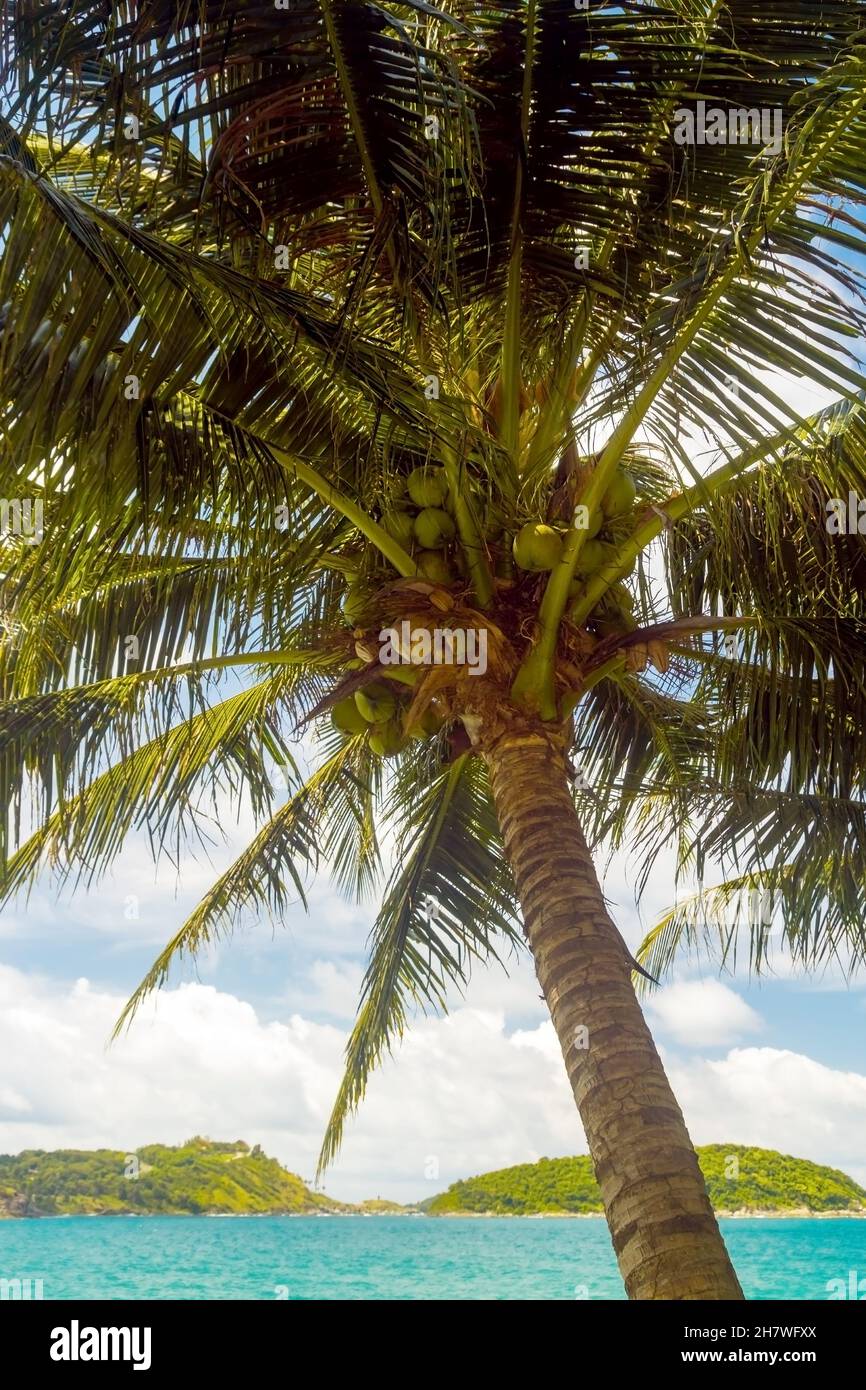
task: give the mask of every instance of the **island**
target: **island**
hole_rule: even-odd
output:
[[[0,1217],[26,1217],[73,1215],[324,1215],[358,1210],[316,1191],[256,1146],[251,1148],[245,1141],[223,1142],[197,1136],[178,1146],[152,1144],[127,1153],[111,1150],[28,1150],[14,1156],[0,1155]]]
[[[866,1216],[866,1191],[843,1172],[767,1149],[731,1144],[701,1146],[696,1150],[712,1203],[718,1216]],[[456,1182],[445,1192],[420,1204],[429,1216],[530,1215],[584,1216],[601,1215],[603,1208],[589,1156],[543,1159]]]
[[[328,1197],[255,1146],[240,1140],[224,1142],[197,1135],[179,1146],[152,1144],[127,1153],[119,1150],[28,1150],[16,1155],[0,1155],[0,1218],[56,1217],[81,1215],[324,1216],[376,1217],[418,1215],[431,1217],[536,1216],[601,1216],[603,1205],[588,1156],[544,1159],[457,1181],[444,1192],[408,1207],[378,1196],[356,1205]],[[866,1216],[866,1191],[841,1171],[765,1149],[724,1143],[697,1149],[712,1204],[720,1216]]]

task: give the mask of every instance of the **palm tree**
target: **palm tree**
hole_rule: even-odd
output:
[[[580,7],[569,0],[374,4],[343,0],[211,4],[21,0],[3,11],[5,112],[0,153],[3,638],[0,659],[3,893],[8,898],[43,869],[95,883],[134,829],[177,855],[244,797],[262,829],[173,937],[129,1003],[124,1020],[170,970],[254,909],[279,916],[322,858],[347,892],[366,894],[379,882],[381,836],[397,843],[322,1162],[330,1161],[370,1072],[420,1007],[441,1007],[474,965],[528,947],[560,1042],[629,1297],[741,1298],[686,1128],[633,990],[634,962],[607,910],[592,857],[605,843],[638,845],[646,873],[668,840],[685,866],[723,852],[737,866],[723,883],[779,888],[794,951],[863,951],[864,540],[826,530],[826,500],[866,489],[858,339],[862,330],[866,3],[755,5],[704,0]],[[833,403],[809,414],[776,387],[790,373]],[[661,964],[696,919],[680,906],[654,946]]]

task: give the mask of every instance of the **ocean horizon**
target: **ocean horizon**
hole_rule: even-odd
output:
[[[51,1300],[438,1300],[623,1300],[625,1295],[604,1220],[561,1216],[452,1218],[395,1215],[291,1216],[81,1216],[6,1220],[0,1223],[0,1281],[21,1281],[33,1297]],[[824,1300],[855,1297],[866,1301],[866,1226],[850,1217],[722,1218],[721,1227],[747,1299]]]

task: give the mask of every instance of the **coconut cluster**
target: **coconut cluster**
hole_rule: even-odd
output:
[[[398,479],[389,502],[380,515],[380,524],[405,550],[412,554],[421,575],[432,583],[448,586],[456,582],[460,568],[455,546],[456,528],[449,504],[448,482],[443,468],[436,466],[416,468],[403,479]],[[361,582],[351,580],[342,599],[342,610],[347,623],[353,627],[362,624],[369,602],[369,592]]]
[[[341,732],[352,736],[365,735],[371,752],[380,757],[392,757],[403,751],[411,738],[425,739],[440,731],[444,720],[429,706],[415,723],[411,735],[405,731],[404,715],[408,704],[409,690],[385,680],[370,682],[352,695],[347,696],[333,706],[331,712],[332,723]]]
[[[587,518],[586,537],[578,558],[570,593],[573,609],[577,608],[583,597],[588,581],[606,565],[616,558],[617,548],[611,533],[619,520],[633,509],[636,498],[636,484],[626,469],[618,468],[602,498],[600,504]],[[513,558],[521,570],[531,573],[551,571],[559,561],[567,528],[536,521],[524,524],[513,539]],[[588,625],[591,631],[601,637],[634,630],[637,625],[634,617],[632,596],[625,584],[617,583],[610,588],[594,611]]]
[[[398,482],[380,515],[380,524],[414,559],[420,575],[431,583],[447,587],[457,583],[464,572],[444,469],[439,466],[418,467]],[[377,681],[338,702],[332,709],[333,724],[346,735],[366,735],[371,752],[384,758],[403,751],[408,741],[403,718],[417,672],[405,672],[398,678]],[[489,510],[484,523],[484,536],[497,577],[508,580],[511,592],[522,579],[552,571],[561,558],[568,524],[533,519],[519,525]],[[617,556],[616,540],[636,502],[636,484],[628,471],[618,467],[594,512],[585,517],[586,534],[570,589],[571,612],[576,612],[592,577]],[[620,582],[610,587],[581,626],[598,640],[635,631],[634,602],[627,586]],[[346,586],[341,607],[348,627],[364,630],[375,614],[375,584],[353,577]],[[425,738],[441,729],[443,720],[430,708],[414,727],[410,737]]]
[[[413,554],[420,573],[433,582],[447,584],[454,582],[457,576],[449,553],[456,537],[455,523],[449,507],[449,495],[447,479],[443,468],[432,467],[418,467],[406,477],[403,491],[395,492],[388,507],[381,514],[382,527],[407,550]]]

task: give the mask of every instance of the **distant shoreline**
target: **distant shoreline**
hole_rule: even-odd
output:
[[[475,1219],[603,1219],[601,1197],[588,1155],[539,1160],[453,1182],[447,1191],[404,1205],[379,1196],[350,1204],[328,1196],[244,1140],[218,1141],[196,1135],[181,1146],[144,1145],[135,1150],[24,1150],[16,1155],[0,1155],[0,1220],[112,1217],[207,1216],[223,1219],[252,1216],[386,1216]],[[709,1201],[721,1220],[858,1219],[866,1218],[866,1190],[841,1171],[769,1150],[719,1144],[704,1146],[697,1151]]]
[[[94,1211],[88,1212],[34,1214],[21,1215],[0,1213],[0,1221],[63,1221],[73,1219],[109,1217],[113,1220],[168,1218],[237,1220],[281,1217],[292,1219],[343,1219],[357,1217],[368,1219],[423,1217],[430,1220],[487,1220],[491,1219],[528,1220],[566,1219],[571,1220],[604,1220],[603,1212],[583,1212],[553,1211],[538,1213],[527,1212],[463,1211],[429,1213],[419,1210],[407,1209],[403,1211],[377,1212],[345,1211],[316,1211],[296,1212],[280,1211],[243,1213],[203,1212]],[[785,1210],[715,1210],[715,1216],[720,1219],[753,1220],[795,1219],[812,1220],[845,1219],[866,1219],[866,1210],[811,1211],[805,1207]]]
[[[713,1214],[720,1219],[866,1219],[866,1210],[813,1211],[806,1208],[791,1209],[741,1210],[734,1211],[717,1209]],[[602,1212],[579,1212],[557,1211],[538,1213],[527,1213],[452,1211],[432,1213],[433,1219],[487,1219],[494,1218],[517,1219],[605,1219]]]

